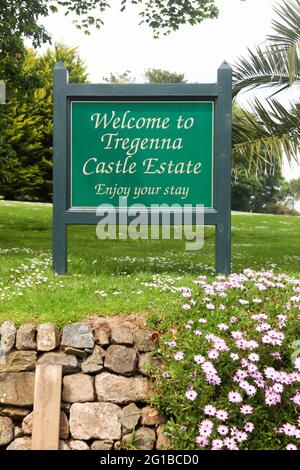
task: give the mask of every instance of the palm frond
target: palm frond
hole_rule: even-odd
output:
[[[285,60],[286,58],[284,53],[279,51],[271,51],[271,49],[264,50],[258,47],[254,51],[248,50],[249,58],[240,58],[238,63],[235,64],[233,68],[233,77],[234,83],[233,92],[236,96],[242,89],[253,89],[259,87],[279,87],[280,85],[281,90],[289,86],[290,76],[288,65]],[[297,78],[300,79],[300,70],[298,72]]]
[[[258,47],[252,51],[248,50],[249,58],[240,58],[234,66],[234,93],[235,95],[245,88],[253,88],[266,86],[271,87],[279,87],[274,94],[278,93],[300,79],[300,0],[285,0],[283,3],[274,8],[277,18],[272,23],[274,33],[267,37],[267,43],[264,48]]]
[[[278,100],[273,99],[268,101],[269,109],[266,109],[259,100],[255,100],[253,108],[255,114],[242,110],[238,119],[234,119],[233,124],[233,167],[236,159],[243,158],[247,163],[249,172],[259,173],[269,171],[272,166],[283,160],[283,155],[286,155],[289,161],[298,160],[300,144],[300,105],[292,105],[288,111]]]
[[[268,40],[271,46],[271,50],[275,51],[275,53],[279,52],[285,55],[290,77],[290,83],[293,83],[297,78],[297,74],[299,74],[300,54],[300,0],[290,0],[288,1],[284,1],[282,5],[275,7],[274,10],[278,16],[279,19],[272,22],[274,34],[268,36]]]

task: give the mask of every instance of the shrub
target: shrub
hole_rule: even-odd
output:
[[[288,207],[287,205],[281,204],[277,204],[273,205],[267,206],[266,211],[266,213],[271,213],[277,215],[284,215],[299,216],[300,214],[296,209]]]
[[[182,311],[161,342],[161,354],[164,360],[163,370],[157,372],[155,403],[170,417],[165,430],[171,434],[173,446],[177,449],[240,450],[277,450],[282,449],[295,450],[300,440],[300,358],[291,358],[293,341],[300,337],[300,281],[283,274],[276,275],[272,272],[255,272],[249,269],[240,274],[233,274],[228,277],[220,276],[209,281],[204,275],[195,281],[195,288],[180,288],[183,301]]]

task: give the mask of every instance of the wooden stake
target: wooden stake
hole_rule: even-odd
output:
[[[43,364],[36,367],[34,400],[33,419],[32,443],[31,450],[59,450],[59,430],[60,424],[61,402],[62,370],[62,365],[51,365]]]

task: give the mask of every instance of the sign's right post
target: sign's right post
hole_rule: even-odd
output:
[[[216,150],[216,165],[217,171],[216,176],[215,199],[215,207],[218,213],[218,217],[216,229],[216,273],[229,274],[231,270],[231,163],[232,141],[232,69],[228,63],[224,62],[218,70],[218,90],[217,111],[216,134],[217,149]]]

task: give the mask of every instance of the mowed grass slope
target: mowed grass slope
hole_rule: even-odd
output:
[[[51,223],[52,205],[0,201],[0,322],[10,318],[18,323],[31,320],[39,322],[51,321],[61,325],[82,319],[89,315],[143,314],[161,317],[178,315],[181,303],[176,287],[192,285],[192,281],[202,274],[213,275],[214,257],[214,228],[206,228],[204,249],[198,251],[185,251],[185,242],[180,240],[111,240],[101,241],[97,239],[95,226],[73,226],[69,228],[69,276],[55,276],[51,270]],[[241,214],[234,213],[233,218],[232,243],[233,261],[233,271],[238,272],[249,267],[257,270],[270,269],[296,275],[300,274],[300,217]]]

